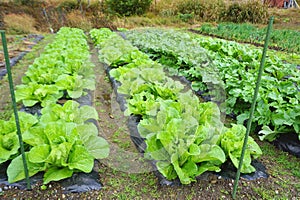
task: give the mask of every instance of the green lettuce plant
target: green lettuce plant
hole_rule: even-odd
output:
[[[225,144],[232,141],[227,130],[237,131],[234,134],[243,134],[243,129],[235,129],[234,125],[232,129],[225,128],[221,120],[221,113],[219,107],[214,102],[201,103],[196,95],[193,94],[191,90],[185,91],[186,87],[178,81],[175,81],[167,76],[162,65],[152,61],[141,53],[136,53],[136,51],[122,51],[123,47],[128,43],[119,39],[118,43],[114,42],[109,37],[101,43],[113,43],[113,47],[119,55],[115,57],[111,56],[109,60],[101,59],[99,60],[115,68],[110,71],[110,75],[122,84],[118,88],[118,92],[124,95],[127,103],[126,115],[139,115],[141,119],[138,124],[138,130],[141,137],[145,139],[146,147],[144,155],[147,159],[154,161],[159,172],[169,180],[179,179],[181,183],[188,184],[195,180],[197,176],[207,171],[214,171],[219,172],[223,163],[230,157],[232,162],[236,162],[236,152],[241,152],[241,145],[232,150],[223,149],[219,142],[223,139]],[[212,75],[216,72],[209,68],[209,64],[205,62],[206,56],[196,57],[189,52],[182,42],[171,50],[167,48],[177,43],[171,40],[166,40],[162,45],[157,41],[157,45],[162,48],[161,52],[168,54],[175,55],[179,58],[178,62],[188,66],[195,64],[200,65],[187,72],[193,77],[204,71],[200,80],[218,85],[223,85],[219,80]],[[163,37],[164,33],[160,31],[155,35],[147,34],[147,30],[143,39],[147,38],[148,44],[158,37]],[[147,51],[151,48],[156,49],[155,45],[149,44],[149,47],[145,41],[145,50],[152,56],[153,51]],[[101,57],[106,58],[110,53],[104,51],[105,47],[98,52],[102,53]],[[188,40],[192,39],[189,35],[184,34],[178,38]],[[189,44],[194,45],[198,45],[196,40],[192,40]],[[240,144],[243,140],[243,136],[236,139]],[[199,49],[199,54],[205,52],[203,49]],[[244,165],[248,168],[250,167],[247,161]],[[134,55],[140,55],[140,58],[134,58]],[[201,66],[205,68],[202,72]],[[181,73],[185,73],[182,68]],[[228,156],[230,152],[233,156]],[[231,139],[226,140],[227,136]],[[186,52],[182,52],[185,48]],[[259,153],[255,157],[259,157]]]
[[[6,121],[4,120],[0,120],[0,164],[12,159],[14,156],[19,155],[19,149],[20,147],[17,132],[17,130],[14,117],[11,117],[10,120]],[[20,124],[21,132],[23,132],[27,130],[31,127],[38,123],[38,120],[36,116],[22,112],[18,112],[19,120]]]
[[[42,114],[40,118],[24,113],[20,113],[21,126],[23,141],[27,146],[26,157],[30,177],[37,173],[45,171],[43,182],[45,185],[51,181],[55,181],[70,177],[75,172],[81,172],[90,173],[94,165],[94,159],[101,159],[106,158],[109,154],[109,145],[105,139],[98,136],[98,130],[95,124],[86,121],[90,119],[98,119],[98,115],[95,109],[89,106],[80,106],[79,103],[70,100],[63,105],[55,104],[49,105],[41,110]],[[0,128],[1,132],[0,137],[1,144],[0,149],[3,149],[0,154],[0,161],[4,162],[12,158],[12,160],[7,169],[8,181],[11,183],[22,180],[25,176],[22,158],[18,151],[19,145],[14,123],[12,120],[7,122],[0,120]]]
[[[17,86],[16,93],[17,101],[22,101],[26,107],[30,107],[40,102],[42,108],[52,103],[56,103],[58,99],[62,97],[66,93],[68,98],[78,98],[86,94],[86,90],[91,90],[95,89],[95,76],[93,70],[94,66],[90,60],[90,54],[89,49],[84,32],[80,29],[63,27],[57,34],[54,41],[46,46],[44,51],[39,57],[35,59],[34,63],[30,65],[24,77],[22,77],[22,85]]]
[[[236,168],[238,168],[239,163],[242,150],[243,143],[245,136],[246,132],[246,128],[244,126],[240,125],[232,124],[232,128],[226,128],[223,134],[221,135],[220,144],[226,155],[227,158],[228,156]],[[247,145],[244,156],[243,164],[241,169],[241,173],[251,173],[255,171],[257,170],[251,165],[252,158],[253,159],[255,159],[261,156],[262,152],[259,146],[258,145],[251,136],[249,136]]]

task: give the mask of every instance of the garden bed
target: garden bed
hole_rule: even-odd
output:
[[[99,136],[99,128],[97,123],[98,115],[95,109],[91,107],[92,103],[92,99],[91,90],[95,88],[93,65],[89,59],[90,54],[85,36],[82,30],[69,28],[62,28],[57,35],[54,42],[46,46],[45,51],[40,57],[35,59],[34,64],[30,66],[22,79],[23,84],[16,86],[16,101],[22,101],[23,105],[22,110],[27,112],[19,112],[19,116],[21,127],[23,142],[26,147],[25,156],[30,177],[43,172],[42,183],[47,184],[53,181],[59,181],[68,178],[68,180],[62,182],[65,188],[65,192],[82,192],[92,189],[100,189],[102,185],[98,182],[98,178],[93,175],[84,175],[84,173],[93,173],[94,159],[102,159],[108,156],[109,152],[109,146],[105,139]],[[8,180],[4,179],[2,183],[22,187],[22,182],[17,183],[25,178],[24,169],[21,156],[19,150],[19,146],[15,122],[13,116],[8,120],[0,120],[2,129],[1,134],[2,140],[10,141],[9,146],[6,142],[2,144],[3,151],[0,164],[9,163],[6,171]],[[68,83],[58,83],[59,79]],[[77,50],[79,54],[75,55],[72,53]],[[48,63],[46,58],[51,59]],[[60,55],[56,51],[61,51]]]
[[[254,89],[253,86],[256,80],[256,76],[260,61],[261,50],[249,45],[240,44],[235,42],[195,35],[182,32],[158,29],[144,29],[124,32],[128,39],[141,50],[165,66],[173,73],[177,73],[186,77],[192,84],[192,88],[206,100],[211,100],[210,96],[202,96],[210,92],[214,92],[214,87],[208,88],[203,84],[203,80],[212,80],[206,77],[205,67],[203,71],[201,60],[205,59],[205,53],[211,58],[211,61],[203,65],[210,66],[209,69],[215,69],[220,80],[224,85],[217,93],[227,99],[221,99],[227,115],[235,118],[239,124],[244,124],[249,114],[250,104]],[[265,140],[272,141],[281,134],[285,134],[289,132],[294,132],[299,135],[297,117],[300,113],[294,110],[300,108],[293,101],[298,102],[299,98],[299,90],[298,86],[299,79],[297,65],[288,63],[281,59],[273,52],[269,52],[260,88],[260,94],[254,115],[254,124],[261,140]],[[284,148],[295,156],[296,152],[291,152],[292,148]],[[299,147],[299,142],[293,144]],[[181,45],[181,49],[176,47]],[[197,55],[193,57],[189,55]]]

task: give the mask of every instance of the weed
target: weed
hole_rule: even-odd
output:
[[[120,144],[122,141],[119,139],[113,139],[112,142],[118,144]]]
[[[258,187],[254,187],[252,188],[260,197],[261,195],[262,199],[273,199],[274,195],[275,197],[276,195],[275,191],[269,190],[263,189],[265,188]]]
[[[102,102],[96,101],[95,104],[95,106],[101,106],[102,104]]]
[[[122,142],[120,145],[121,148],[126,149],[130,148],[132,143],[129,141],[125,141],[127,142]]]
[[[229,195],[229,191],[224,189],[219,190],[221,191],[221,193]]]
[[[119,138],[120,134],[120,131],[118,130],[114,132],[112,136],[113,139]]]
[[[99,112],[104,113],[107,111],[104,109],[100,109]]]

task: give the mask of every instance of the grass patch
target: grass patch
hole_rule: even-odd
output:
[[[270,170],[271,175],[277,176],[280,175],[289,175],[294,176],[300,179],[300,165],[299,158],[290,155],[286,152],[280,151],[276,149],[275,148],[275,147],[267,143],[262,144],[264,145],[260,145],[263,152],[263,156],[268,158],[269,162],[272,162],[274,165],[276,162],[276,168],[274,167],[275,170],[273,171]]]

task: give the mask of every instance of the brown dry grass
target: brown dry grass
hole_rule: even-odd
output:
[[[14,34],[20,34],[37,33],[37,31],[35,27],[36,23],[35,19],[29,15],[27,14],[8,14],[4,16],[4,21],[7,33]]]
[[[47,3],[49,5],[55,6],[55,7],[60,5],[60,4],[64,3],[68,1],[69,2],[73,2],[77,3],[77,0],[48,0]],[[90,4],[98,3],[99,1],[103,1],[101,0],[90,0]],[[88,1],[89,0],[82,0],[82,3],[86,3],[87,5]]]
[[[150,9],[153,12],[162,16],[173,16],[175,14],[177,7],[177,5],[183,0],[154,0],[152,5]]]
[[[288,9],[284,9],[270,8],[269,11],[270,15],[275,16],[274,27],[280,29],[292,29],[300,31],[300,9],[292,8]]]
[[[67,22],[68,26],[73,27],[80,28],[87,31],[91,29],[92,28],[92,24],[90,20],[84,16],[83,16],[79,10],[75,10],[67,14]]]
[[[154,13],[146,13],[145,16],[133,16],[122,18],[114,18],[113,21],[113,25],[114,27],[131,29],[136,28],[151,27],[172,28],[183,28],[183,27],[187,28],[191,28],[195,26],[197,27],[201,26],[201,22],[199,22],[195,21],[195,23],[191,23],[182,21],[182,20],[177,17],[171,16],[156,16],[152,14]]]

